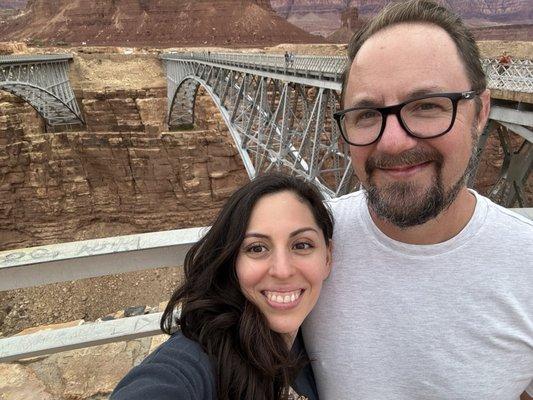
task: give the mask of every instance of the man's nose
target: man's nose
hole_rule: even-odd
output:
[[[290,252],[286,249],[280,249],[274,252],[274,256],[271,258],[271,262],[269,270],[269,274],[274,277],[278,279],[286,279],[292,276],[295,271],[292,258]]]
[[[401,117],[391,114],[386,117],[385,128],[380,139],[377,143],[376,150],[388,154],[398,154],[416,147],[417,143],[417,139],[409,135],[401,125],[399,119]]]

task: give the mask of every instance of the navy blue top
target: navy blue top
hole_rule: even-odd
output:
[[[185,337],[181,332],[177,332],[153,352],[139,365],[133,368],[119,383],[111,395],[110,400],[216,400],[216,393],[214,369],[211,360],[198,343]],[[307,365],[299,374],[292,386],[299,395],[307,396],[309,400],[318,400],[315,382],[311,366]],[[299,335],[291,351],[299,351],[302,347]]]

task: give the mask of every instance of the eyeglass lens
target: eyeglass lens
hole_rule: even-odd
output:
[[[411,133],[422,138],[427,138],[439,135],[448,130],[452,122],[453,116],[453,104],[452,100],[446,97],[432,97],[430,98],[420,99],[405,104],[400,111],[401,118],[404,124]],[[358,109],[347,112],[342,120],[343,128],[348,140],[353,143],[362,145],[371,143],[377,139],[381,132],[383,121],[383,115],[380,111],[373,109]]]

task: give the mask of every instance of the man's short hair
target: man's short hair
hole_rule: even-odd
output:
[[[378,32],[393,25],[404,23],[418,23],[435,25],[445,30],[455,43],[466,70],[467,76],[471,84],[470,89],[480,93],[487,88],[486,79],[481,64],[479,50],[472,34],[459,17],[448,9],[430,0],[406,0],[408,1],[390,3],[385,7],[358,32],[352,37],[348,49],[349,64],[344,74],[343,85],[343,94],[345,92],[352,62],[365,41]]]

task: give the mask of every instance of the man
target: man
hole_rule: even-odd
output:
[[[479,60],[479,52],[471,35],[458,18],[446,9],[428,0],[412,0],[391,4],[351,40],[349,54],[351,63],[344,84],[342,111],[336,115],[345,140],[349,143],[354,170],[366,189],[331,201],[335,222],[333,269],[317,305],[304,326],[304,336],[317,381],[320,397],[327,400],[350,399],[365,400],[388,399],[483,399],[506,400],[531,399],[533,392],[533,223],[466,188],[466,181],[475,164],[476,141],[489,116],[490,96]]]

